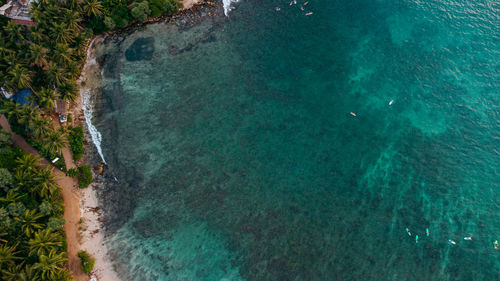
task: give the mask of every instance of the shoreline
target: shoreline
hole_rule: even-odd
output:
[[[94,182],[86,188],[81,190],[80,195],[80,211],[81,215],[79,223],[80,239],[80,249],[88,252],[95,260],[94,268],[90,274],[90,280],[109,281],[116,281],[120,280],[114,270],[111,262],[108,257],[108,251],[105,243],[99,201],[97,196],[96,187],[99,183],[95,181],[96,177],[94,173]],[[95,149],[89,149],[89,146],[94,146],[93,141],[89,133],[89,128],[84,117],[84,112],[83,107],[87,105],[83,101],[83,95],[90,95],[100,86],[96,84],[100,79],[99,71],[100,69],[95,60],[94,49],[95,43],[99,43],[103,38],[102,36],[97,36],[89,43],[86,60],[79,80],[80,92],[77,103],[74,105],[79,107],[73,109],[77,112],[79,125],[84,127],[85,142],[87,143],[83,161],[91,167],[97,152]]]
[[[161,16],[156,18],[151,19],[145,22],[132,25],[124,29],[96,36],[89,42],[86,59],[78,82],[79,88],[79,95],[76,101],[72,104],[71,109],[74,118],[73,125],[81,125],[84,129],[86,148],[82,162],[92,167],[101,160],[96,147],[89,132],[89,124],[85,121],[83,107],[87,105],[83,101],[83,95],[90,95],[91,99],[99,89],[100,73],[100,67],[95,58],[95,46],[103,41],[114,37],[127,35],[136,31],[152,23],[167,22],[183,17],[194,11],[201,9],[206,5],[214,6],[218,3],[204,0],[185,0],[181,2],[185,5],[177,14],[170,17]],[[80,213],[77,223],[71,222],[78,227],[79,233],[78,242],[80,249],[86,251],[95,258],[95,263],[94,268],[89,275],[91,281],[121,281],[109,257],[109,250],[106,245],[103,221],[102,216],[103,216],[97,189],[105,189],[105,183],[101,180],[97,182],[97,177],[93,168],[94,182],[87,188],[79,190],[78,195]]]

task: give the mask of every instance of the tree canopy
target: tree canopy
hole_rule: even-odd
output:
[[[66,252],[64,238],[64,233],[61,227],[63,220],[62,198],[50,168],[41,168],[38,157],[25,153],[18,153],[10,141],[1,141],[0,146],[0,151],[9,150],[13,153],[4,153],[3,159],[15,165],[5,167],[3,161],[0,164],[0,214],[0,269],[2,280],[55,280],[56,276],[60,280],[71,280],[71,274],[65,270]],[[6,132],[0,129],[0,136],[4,136]],[[9,188],[4,188],[6,184]]]

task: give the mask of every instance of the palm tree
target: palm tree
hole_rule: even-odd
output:
[[[44,227],[44,224],[40,223],[39,222],[39,221],[44,215],[40,213],[36,212],[38,211],[34,209],[32,210],[26,210],[24,216],[24,218],[20,218],[16,217],[14,219],[22,223],[22,228],[26,235],[29,237],[36,231],[34,230],[40,229]]]
[[[2,272],[2,280],[7,281],[18,281],[23,270],[23,265],[22,263],[14,266],[10,266],[0,272]]]
[[[34,270],[32,265],[26,265],[24,269],[19,275],[19,281],[28,281],[39,280],[39,276],[35,268]]]
[[[54,22],[53,25],[52,31],[56,40],[57,43],[67,43],[72,41],[73,33],[71,29],[69,29],[65,23],[58,23]]]
[[[47,54],[47,50],[40,46],[35,44],[31,44],[29,47],[28,56],[30,62],[31,60],[31,64],[39,67],[43,69],[47,69],[48,65]]]
[[[50,121],[47,117],[39,117],[34,119],[31,123],[30,128],[29,128],[33,136],[36,140],[42,140],[50,134],[53,130]]]
[[[39,256],[43,255],[47,255],[51,250],[57,247],[62,247],[63,244],[61,235],[57,233],[53,233],[51,228],[47,229],[41,230],[35,233],[34,237],[28,241],[29,249],[29,255],[37,254]]]
[[[65,270],[60,270],[62,271],[57,271],[54,277],[54,281],[73,281],[71,273]]]
[[[102,15],[102,9],[103,7],[100,1],[96,0],[86,0],[83,6],[83,10],[84,10],[87,16],[97,16]]]
[[[41,43],[42,42],[47,42],[48,40],[48,35],[46,31],[41,27],[38,25],[36,25],[31,28],[30,36],[30,40],[33,42]],[[42,22],[46,19],[43,19],[43,15],[38,17],[36,16],[40,13],[33,13],[32,11],[33,17],[33,19],[38,22]]]
[[[26,68],[18,64],[16,64],[8,69],[8,74],[10,77],[9,85],[18,89],[24,89],[30,87],[30,86],[32,79],[32,72]]]
[[[46,140],[45,141],[44,148],[48,150],[51,154],[57,154],[61,151],[59,150],[64,147],[67,143],[66,134],[64,130],[65,129],[60,128],[59,129],[49,134]]]
[[[64,69],[59,68],[57,64],[53,63],[50,63],[48,69],[47,74],[46,72],[48,83],[52,86],[59,86],[66,82],[66,75],[63,70]]]
[[[53,90],[45,88],[42,88],[41,90],[37,92],[38,102],[39,103],[41,107],[48,109],[53,109],[55,106],[55,100],[59,98],[57,94]]]
[[[35,172],[36,169],[39,164],[39,161],[38,156],[32,154],[26,153],[21,157],[17,159],[16,160],[17,166],[17,170],[20,170],[26,172]]]
[[[15,260],[20,259],[20,257],[17,257],[18,252],[15,251],[17,246],[17,244],[9,247],[7,244],[3,244],[5,245],[0,245],[0,269],[7,267],[12,266],[15,264]]]
[[[15,43],[24,40],[24,27],[11,21],[9,21],[7,25],[8,26],[3,27],[6,32],[10,41],[10,42]]]
[[[80,12],[82,7],[83,1],[83,0],[72,0],[70,4],[70,8],[73,10],[80,10]]]
[[[40,255],[39,262],[34,264],[33,268],[37,270],[40,274],[42,280],[55,280],[58,275],[63,270],[61,266],[68,261],[64,252],[59,253],[53,248],[48,255]]]
[[[10,189],[5,196],[1,197],[0,198],[0,202],[5,202],[7,206],[8,205],[11,203],[13,203],[17,202],[21,199],[27,195],[25,194],[20,195],[22,194],[17,193],[17,188],[13,189]]]
[[[0,61],[2,69],[3,68],[10,68],[19,63],[19,57],[18,57],[16,52],[12,49],[7,49],[10,51],[4,52],[3,60],[1,61]]]
[[[6,232],[2,232],[4,233],[0,233],[0,237],[7,236],[9,234]],[[0,242],[5,243],[7,243],[7,240],[5,240],[1,238],[0,238]]]
[[[68,46],[67,44],[61,43],[57,43],[53,51],[53,56],[56,62],[60,64],[60,65],[64,65],[71,61],[71,50]]]
[[[82,19],[79,12],[73,9],[66,9],[64,13],[64,21],[70,29],[75,31],[79,31],[83,28],[79,25],[82,20]]]
[[[16,167],[15,176],[17,183],[17,187],[19,188],[24,192],[28,192],[34,196],[38,195],[39,191],[38,187],[33,179],[35,175],[36,171],[35,170],[29,171],[17,168]]]
[[[87,40],[84,35],[80,33],[75,37],[74,46],[75,55],[80,56],[85,55],[85,49]]]
[[[6,100],[5,102],[4,100],[3,108],[0,108],[0,113],[5,114],[6,114],[9,121],[14,121],[18,122],[17,120],[20,118],[22,110],[22,106],[15,102],[10,100]]]
[[[38,170],[34,179],[37,183],[38,187],[41,197],[47,198],[49,195],[53,195],[58,189],[58,185],[56,183],[56,176],[53,175],[51,168],[48,166],[44,169],[40,169]]]
[[[76,84],[72,81],[70,81],[62,84],[59,89],[59,94],[61,98],[65,100],[69,100],[71,102],[75,101],[77,96],[78,96],[78,88]]]
[[[28,105],[30,104],[26,104],[22,106],[21,105],[21,110],[20,115],[18,119],[18,123],[24,125],[25,125],[26,128],[30,128],[32,126],[32,122],[36,119],[41,117],[40,112],[38,108],[38,106]]]

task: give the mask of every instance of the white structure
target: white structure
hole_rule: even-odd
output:
[[[38,1],[36,0],[9,0],[6,4],[0,7],[0,15],[3,15],[11,19],[11,21],[21,24],[35,24],[31,17],[30,11],[31,3]]]
[[[3,96],[7,99],[11,98],[11,97],[15,95],[12,93],[7,92],[2,86],[0,89],[0,90]]]

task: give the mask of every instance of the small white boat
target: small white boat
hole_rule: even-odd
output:
[[[358,116],[353,112],[351,112],[349,113],[353,116]]]
[[[391,100],[389,103],[389,105],[392,105],[394,101],[395,100]]]
[[[309,12],[304,15],[308,16],[314,14],[312,13],[314,12]]]
[[[449,240],[450,243],[454,245],[456,245],[456,242],[452,240]]]
[[[464,240],[471,241],[472,239],[472,237],[464,237]]]

